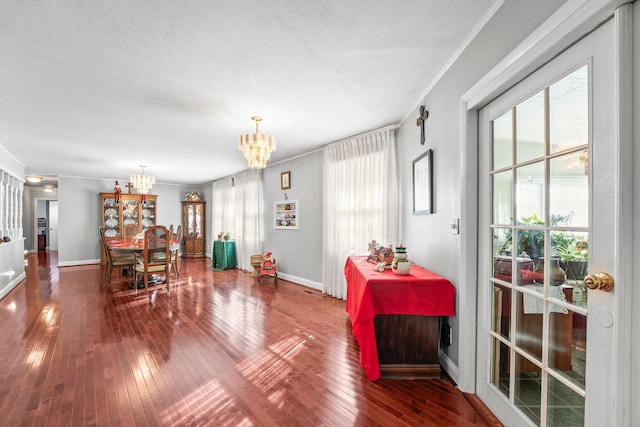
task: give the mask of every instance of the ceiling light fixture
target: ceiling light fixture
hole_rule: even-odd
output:
[[[40,176],[35,176],[29,175],[31,176],[26,176],[25,179],[29,182],[33,183],[37,183],[41,182],[43,178]]]
[[[145,175],[144,170],[146,166],[144,165],[140,165],[142,172],[140,175],[131,175],[130,180],[133,186],[139,194],[143,195],[143,201],[146,201],[146,195],[155,183],[155,177],[149,175]]]
[[[43,191],[49,193],[54,191],[56,189],[53,186],[47,185],[43,187]]]
[[[276,150],[276,142],[275,138],[269,135],[259,133],[258,126],[262,118],[255,116],[250,118],[256,122],[256,129],[254,134],[245,134],[240,136],[239,147],[247,161],[249,168],[254,169],[261,169],[265,168],[272,152]]]

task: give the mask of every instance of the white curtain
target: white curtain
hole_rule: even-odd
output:
[[[262,233],[262,194],[261,171],[257,170],[250,170],[232,177],[224,178],[213,183],[212,198],[212,241],[217,239],[220,232],[229,232],[236,243],[237,267],[246,270],[252,270],[250,263],[250,256],[257,253],[261,253]]]
[[[323,292],[341,299],[346,299],[346,282],[344,276],[344,268],[347,257],[351,255],[368,255],[368,242],[375,240],[385,245],[397,243],[399,232],[399,200],[398,175],[396,155],[395,130],[387,128],[329,145],[324,149],[323,196]]]
[[[216,240],[219,232],[232,232],[234,217],[233,203],[234,195],[234,180],[230,176],[213,182],[211,216],[212,229],[211,231],[212,241]]]
[[[236,244],[238,268],[249,271],[252,270],[250,259],[251,255],[261,253],[262,241],[263,238],[262,233],[263,226],[262,222],[263,214],[262,210],[263,202],[261,172],[258,170],[250,170],[236,175],[235,186],[235,198],[234,202],[236,223],[234,225],[234,236],[236,236]]]

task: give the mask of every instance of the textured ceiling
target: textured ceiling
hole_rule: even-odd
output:
[[[276,137],[278,147],[270,162],[286,159],[322,147],[328,143],[391,124],[398,124],[418,105],[425,92],[460,49],[487,19],[501,0],[409,0],[405,1],[327,0],[296,2],[283,0],[237,1],[176,1],[71,0],[39,2],[4,0],[0,17],[0,143],[25,165],[27,174],[123,179],[139,171],[138,165],[147,164],[147,173],[156,176],[158,182],[197,185],[247,169],[246,163],[238,149],[238,135],[254,131],[253,115],[263,116],[260,131]]]

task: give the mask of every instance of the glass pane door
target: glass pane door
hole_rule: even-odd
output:
[[[194,205],[192,204],[187,204],[186,208],[187,210],[187,235],[191,238],[195,237],[194,232],[195,234],[194,219]]]
[[[202,233],[201,226],[203,218],[202,217],[202,205],[198,203],[195,207],[195,221],[194,219],[195,225],[194,223],[195,229],[195,235],[198,239],[202,237]]]
[[[585,64],[504,112],[491,121],[493,166],[490,172],[492,192],[492,216],[491,225],[493,262],[490,282],[491,296],[491,367],[490,380],[498,390],[536,425],[582,426],[584,422],[585,390],[587,292],[582,280],[587,270],[589,233],[588,125],[589,121],[589,67]]]

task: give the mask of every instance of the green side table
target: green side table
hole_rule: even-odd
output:
[[[235,241],[231,240],[227,241],[221,240],[216,240],[214,243],[212,263],[212,267],[216,270],[224,270],[230,268],[235,268],[237,265],[236,250]]]

